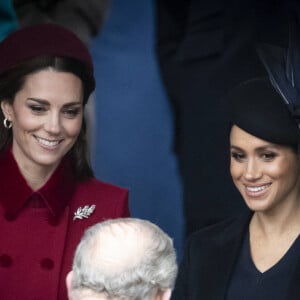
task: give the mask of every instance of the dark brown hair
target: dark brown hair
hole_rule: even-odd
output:
[[[4,100],[8,101],[12,104],[14,100],[16,93],[21,90],[25,82],[27,76],[43,69],[52,68],[57,71],[65,72],[69,72],[79,77],[83,84],[83,101],[84,107],[87,102],[90,95],[95,87],[95,83],[92,69],[81,62],[72,58],[48,56],[42,56],[28,60],[13,67],[0,75],[0,103]],[[79,181],[84,181],[94,176],[89,161],[87,152],[86,123],[84,116],[82,122],[82,127],[76,142],[70,151],[71,160],[75,170],[76,176]],[[3,125],[4,116],[1,110],[0,117],[0,153],[2,153],[5,148],[12,143],[12,131],[6,129]]]

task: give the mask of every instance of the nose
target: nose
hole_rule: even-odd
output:
[[[259,166],[259,163],[254,160],[256,159],[252,159],[252,158],[247,161],[244,174],[245,179],[249,180],[253,180],[252,181],[257,179],[260,178],[262,173]]]
[[[53,112],[49,114],[48,117],[45,122],[44,127],[47,132],[52,135],[56,135],[60,134],[61,130],[61,122],[60,118],[59,113]]]

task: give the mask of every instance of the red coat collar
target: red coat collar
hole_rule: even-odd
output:
[[[70,160],[67,158],[63,159],[58,167],[43,187],[36,191],[33,191],[28,185],[21,173],[9,147],[0,157],[0,176],[1,180],[0,191],[0,202],[4,209],[5,215],[9,218],[15,217],[25,204],[28,199],[35,193],[39,194],[44,201],[46,206],[54,217],[59,218],[60,216],[71,199],[76,186],[76,180],[73,173]]]

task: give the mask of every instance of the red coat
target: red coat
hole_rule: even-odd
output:
[[[0,296],[2,300],[67,300],[65,284],[66,273],[70,270],[75,249],[85,229],[90,226],[105,219],[129,216],[128,203],[128,194],[127,190],[93,179],[79,184],[73,176],[71,165],[67,159],[63,161],[49,180],[41,189],[35,192],[29,187],[20,173],[17,165],[10,151],[6,151],[0,158],[0,176],[1,180],[0,191]],[[94,212],[88,218],[74,219],[74,214],[79,207],[83,207],[87,205],[96,205]]]

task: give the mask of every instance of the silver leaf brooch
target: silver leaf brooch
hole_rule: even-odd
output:
[[[78,208],[76,212],[74,212],[74,215],[73,220],[80,219],[80,220],[89,218],[89,217],[94,211],[96,207],[96,205],[90,205],[92,206],[86,205],[83,208],[81,207]]]

